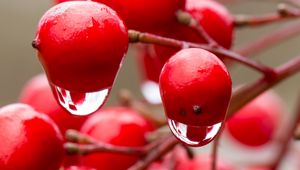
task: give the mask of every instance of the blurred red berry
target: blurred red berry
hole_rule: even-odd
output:
[[[283,106],[282,102],[278,96],[272,91],[269,91],[256,98],[236,113],[233,117],[228,120],[227,124],[227,128],[231,136],[235,139],[241,143],[245,145],[254,147],[263,145],[271,141],[274,136],[276,129],[278,129],[283,111]]]
[[[84,133],[101,142],[107,143],[119,146],[134,147],[139,147],[148,144],[145,138],[145,134],[153,130],[153,125],[135,111],[128,108],[117,107],[115,108],[110,108],[101,110],[97,112],[88,119],[83,126],[81,132]],[[139,158],[138,156],[121,154],[115,153],[95,153],[83,157],[82,160],[83,165],[91,167],[98,169],[113,170],[123,170],[128,168],[136,162]]]
[[[23,104],[12,104],[1,108],[0,109],[0,128],[2,131],[0,134],[0,139],[1,143],[0,148],[0,169],[3,170],[58,170],[62,163],[63,155],[63,138],[57,127],[53,121],[45,115],[36,111],[27,105]]]
[[[67,129],[74,129],[79,130],[84,122],[87,118],[88,117],[78,116],[72,115],[66,111],[60,106],[59,105],[53,96],[52,92],[46,77],[45,74],[39,74],[28,81],[26,85],[24,86],[20,96],[19,98],[19,102],[27,104],[31,106],[38,111],[46,114],[51,118],[54,120],[54,121],[58,126],[62,133],[63,135]]]

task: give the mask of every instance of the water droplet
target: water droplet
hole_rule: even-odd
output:
[[[90,92],[86,93],[80,92],[75,92],[67,90],[50,83],[50,85],[53,91],[55,97],[60,105],[66,109],[70,114],[81,116],[88,115],[98,110],[104,104],[111,89],[110,88],[102,90],[95,92]]]
[[[149,103],[156,104],[161,104],[162,102],[160,94],[159,86],[158,83],[157,83],[153,81],[148,80],[142,83],[142,88],[141,86],[142,93],[145,98]]]
[[[194,147],[202,146],[207,144],[211,142],[218,133],[220,129],[222,124],[221,122],[211,126],[192,126],[181,123],[171,119],[168,119],[168,124],[172,132],[179,140],[188,145]]]

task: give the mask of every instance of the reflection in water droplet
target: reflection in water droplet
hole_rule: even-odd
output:
[[[54,96],[61,106],[65,108],[70,114],[81,116],[88,115],[96,111],[104,104],[111,89],[110,88],[95,92],[81,93],[83,92],[73,92],[59,87],[50,83],[50,85],[53,91],[54,95]]]
[[[193,147],[201,146],[205,145],[211,142],[220,130],[222,124],[221,122],[211,126],[191,126],[175,121],[171,119],[168,119],[168,124],[173,134],[181,141],[186,144],[190,146],[195,146]]]
[[[143,82],[142,87],[141,86],[142,93],[145,98],[149,103],[156,104],[161,104],[162,102],[160,94],[159,86],[158,83],[157,83],[153,81],[148,80],[148,81]]]

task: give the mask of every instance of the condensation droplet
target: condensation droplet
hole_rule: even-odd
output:
[[[211,142],[216,136],[221,128],[222,122],[214,124],[215,125],[209,126],[192,126],[178,122],[174,120],[170,119],[168,119],[168,124],[172,132],[179,140],[187,145],[194,147],[197,147],[205,145]]]
[[[89,92],[85,93],[81,92],[75,92],[68,90],[62,88],[51,83],[50,84],[50,85],[54,94],[54,96],[60,105],[73,115],[82,116],[88,115],[96,111],[102,107],[106,100],[111,90],[110,88],[109,88],[94,92]]]

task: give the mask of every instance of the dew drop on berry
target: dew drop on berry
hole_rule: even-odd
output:
[[[94,92],[86,92],[88,93],[80,92],[75,92],[65,89],[62,88],[53,84],[54,83],[50,83],[51,88],[54,94],[54,96],[60,105],[67,110],[70,114],[79,116],[83,116],[91,114],[101,108],[105,102],[111,90],[111,88],[109,88]]]
[[[152,104],[161,104],[162,102],[160,94],[159,86],[158,83],[155,82],[150,80],[146,80],[142,83],[141,90],[143,95],[148,102]]]
[[[194,147],[202,146],[207,144],[211,142],[216,136],[221,128],[222,122],[214,124],[215,125],[209,126],[193,126],[189,125],[170,119],[168,119],[168,124],[172,132],[179,140],[187,145]]]

